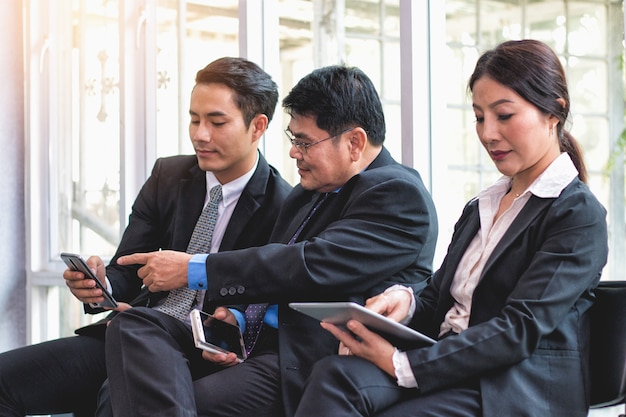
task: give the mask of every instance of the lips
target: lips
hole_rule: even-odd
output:
[[[492,158],[494,161],[498,161],[503,159],[511,152],[509,151],[490,151],[490,154]]]
[[[201,155],[206,155],[210,154],[215,153],[215,151],[207,149],[195,149],[196,154]]]

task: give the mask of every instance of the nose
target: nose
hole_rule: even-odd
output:
[[[303,153],[298,147],[293,144],[290,144],[289,155],[292,159],[302,159],[303,157]]]
[[[485,118],[481,124],[477,126],[478,134],[482,142],[486,143],[490,143],[499,140],[499,135],[496,123],[492,122]]]
[[[210,130],[205,123],[201,122],[197,124],[190,126],[191,139],[195,141],[206,141],[204,142],[210,141],[211,135]]]

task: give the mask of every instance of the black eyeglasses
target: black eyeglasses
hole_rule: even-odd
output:
[[[343,130],[343,131],[338,134],[334,135],[318,141],[312,142],[303,142],[295,138],[288,128],[284,131],[288,139],[292,145],[296,147],[299,151],[303,153],[307,153],[307,150],[311,147],[320,143],[337,137],[341,135],[354,129],[354,127]]]

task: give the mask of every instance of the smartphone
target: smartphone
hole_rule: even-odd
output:
[[[86,278],[92,279],[96,282],[96,287],[101,289],[104,297],[104,302],[98,303],[90,303],[91,308],[100,308],[105,307],[112,308],[116,308],[118,305],[115,299],[110,294],[101,282],[92,271],[80,255],[69,253],[61,253],[60,255],[62,259],[68,267],[69,269],[82,272]]]
[[[218,319],[211,315],[200,310],[194,309],[190,314],[192,330],[196,347],[214,353],[235,353],[239,362],[243,362],[247,356],[243,337],[239,327]]]

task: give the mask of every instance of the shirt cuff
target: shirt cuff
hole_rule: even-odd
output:
[[[188,287],[191,289],[202,290],[206,290],[208,287],[208,281],[206,273],[206,260],[209,254],[194,254],[188,264]]]
[[[269,326],[275,329],[279,328],[278,327],[278,305],[276,304],[270,304],[267,308],[264,318],[264,323]]]
[[[242,334],[245,332],[246,324],[245,315],[239,310],[233,308],[229,308],[229,309],[236,319],[239,327]]]
[[[413,316],[415,312],[416,306],[415,294],[413,290],[409,287],[404,286],[399,284],[396,284],[388,288],[383,292],[386,293],[400,290],[408,292],[411,296],[411,302],[407,316],[399,322],[402,324],[408,324]]]
[[[108,293],[113,296],[112,291],[112,286],[107,276],[105,276],[105,280],[106,288]]]
[[[406,352],[402,352],[396,349],[392,357],[397,383],[400,387],[409,388],[418,388],[418,385],[416,379],[409,362]]]

